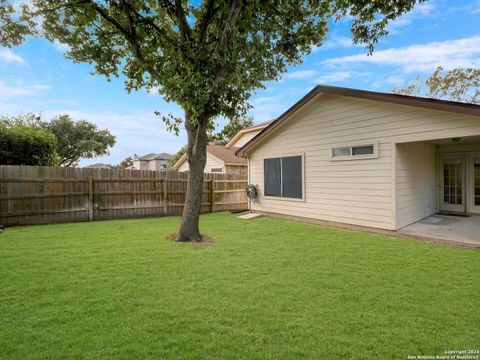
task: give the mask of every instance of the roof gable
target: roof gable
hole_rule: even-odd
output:
[[[291,117],[295,113],[312,100],[321,94],[330,94],[364,99],[417,107],[440,111],[452,112],[475,116],[480,116],[480,105],[433,99],[411,96],[362,90],[347,88],[322,85],[318,85],[308,93],[279,117],[271,123],[252,139],[235,152],[237,156],[245,156],[245,152],[253,147]]]
[[[237,142],[246,134],[248,134],[252,132],[259,132],[269,125],[274,120],[270,120],[259,124],[248,127],[237,132],[229,141],[226,145],[226,147],[234,147]]]
[[[241,157],[236,156],[235,153],[238,148],[229,148],[225,146],[221,145],[207,145],[207,153],[216,158],[222,162],[226,165],[247,165],[247,160]],[[186,160],[186,153],[174,164],[173,168],[178,169]]]

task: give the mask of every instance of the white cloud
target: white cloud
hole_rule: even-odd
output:
[[[4,62],[8,62],[23,63],[25,62],[24,58],[16,54],[12,51],[9,49],[1,49],[0,52],[0,60]]]
[[[43,84],[23,85],[17,85],[7,84],[0,80],[0,93],[2,100],[6,100],[11,99],[18,97],[31,96],[35,96],[39,95],[44,92],[50,90],[51,86]]]
[[[474,36],[469,38],[413,45],[401,48],[392,48],[374,52],[372,56],[362,54],[333,58],[324,60],[322,64],[351,66],[353,64],[368,63],[378,65],[390,65],[399,67],[403,71],[407,73],[431,71],[440,65],[447,69],[458,67],[476,67],[480,66],[480,36]]]
[[[385,88],[386,86],[391,89],[397,87],[402,87],[407,81],[405,77],[398,75],[390,75],[392,76],[388,76],[385,78],[379,78],[370,83],[371,88],[374,89]]]
[[[350,48],[358,45],[353,44],[352,39],[353,38],[341,36],[334,36],[332,39],[328,40],[322,45],[313,47],[312,50],[313,53],[324,50],[328,50],[336,48]]]
[[[428,1],[430,2],[419,3],[409,12],[390,22],[388,26],[388,30],[390,34],[397,33],[400,28],[406,26],[410,25],[414,20],[427,17],[435,16],[437,15],[436,8],[437,7],[435,1]]]
[[[271,120],[277,117],[313,88],[313,86],[307,86],[305,87],[298,87],[276,88],[275,90],[275,95],[271,96],[267,95],[254,98],[251,102],[254,108],[250,110],[250,115],[254,117],[255,123],[258,123]],[[267,94],[273,90],[268,90],[266,90]]]
[[[477,1],[476,5],[474,5],[469,9],[469,13],[472,14],[480,14],[480,0],[478,1]]]
[[[338,72],[333,72],[325,74],[320,76],[315,79],[315,82],[320,84],[331,83],[339,82],[352,78],[353,74],[352,72],[348,71],[336,71]]]
[[[467,12],[466,13],[474,15],[480,14],[480,0],[478,0],[473,4],[469,4],[462,6],[453,6],[449,8],[448,9],[447,13],[451,14],[460,12],[463,13]]]
[[[317,75],[317,71],[313,70],[301,70],[289,73],[288,73],[283,77],[286,79],[292,79],[296,80],[303,79],[310,79],[316,75]]]
[[[176,152],[182,145],[186,143],[186,136],[182,130],[178,137],[167,130],[165,125],[159,117],[149,111],[131,111],[123,112],[107,111],[83,110],[64,108],[59,108],[42,112],[42,118],[49,119],[60,114],[67,113],[75,120],[86,120],[95,123],[99,128],[108,129],[116,138],[116,143],[110,152],[110,156],[85,160],[80,161],[82,166],[92,163],[101,162],[116,164],[126,157],[135,154],[141,155],[152,152]],[[173,115],[181,116],[180,112]]]
[[[69,45],[59,42],[56,38],[53,42],[53,45],[56,50],[60,52],[64,53],[70,50],[70,49]]]

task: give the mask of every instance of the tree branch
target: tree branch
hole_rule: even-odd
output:
[[[161,36],[166,39],[169,43],[174,44],[174,40],[170,38],[166,31],[156,24],[152,18],[146,17],[137,12],[129,3],[124,1],[124,5],[128,10],[131,14],[135,15],[136,19],[135,23],[142,23],[146,25],[151,27],[154,30]]]
[[[187,21],[185,12],[182,5],[181,0],[175,0],[175,5],[178,22],[179,28],[181,34],[186,40],[190,40],[192,36],[192,31],[190,26]]]
[[[150,73],[152,77],[159,79],[160,75],[154,68],[145,58],[141,50],[135,30],[135,28],[131,21],[132,21],[131,16],[127,15],[131,31],[127,29],[114,18],[109,15],[102,7],[96,4],[90,0],[89,2],[95,11],[104,19],[115,27],[125,38],[138,62]]]
[[[240,0],[232,0],[230,10],[220,39],[219,46],[219,51],[221,59],[220,63],[214,83],[216,87],[223,85],[224,79],[224,72],[225,64],[228,59],[227,54],[227,49],[229,48],[229,44],[231,43],[230,38],[239,17],[242,5]]]
[[[200,33],[200,43],[202,47],[207,37],[207,35],[208,27],[213,16],[215,11],[215,7],[214,6],[215,0],[209,0],[207,5],[207,9],[204,17],[202,21],[201,20]]]

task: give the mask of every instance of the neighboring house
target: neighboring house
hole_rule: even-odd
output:
[[[438,212],[480,213],[480,106],[461,103],[319,85],[235,153],[246,158],[249,164],[249,183],[258,186],[258,198],[251,208],[255,211],[395,230]]]
[[[239,148],[244,145],[254,137],[262,130],[269,125],[273,121],[267,121],[241,130],[224,146],[231,148]]]
[[[159,170],[163,171],[169,169],[169,160],[173,155],[166,153],[150,153],[145,155],[141,156],[134,155],[133,160],[133,165],[128,169],[139,170]]]
[[[205,173],[223,173],[243,175],[247,175],[247,163],[246,159],[236,156],[235,151],[239,148],[228,148],[222,145],[207,145],[207,159],[205,169]],[[174,165],[173,167],[180,172],[188,171],[189,166],[185,153]]]
[[[251,139],[267,126],[271,122],[266,122],[261,124],[249,127],[238,132],[225,146],[221,145],[207,145],[207,160],[205,168],[205,173],[224,173],[242,175],[246,175],[248,170],[247,167],[247,161],[244,159],[235,155],[235,151],[237,150]],[[177,170],[181,172],[188,171],[189,167],[185,153],[173,166]]]
[[[85,166],[85,168],[105,169],[110,169],[113,167],[110,164],[96,163],[93,164]]]

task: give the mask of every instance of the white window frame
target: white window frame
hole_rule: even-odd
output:
[[[286,157],[301,156],[301,167],[302,183],[301,181],[302,187],[302,198],[294,198],[279,196],[270,196],[264,195],[263,198],[271,200],[289,201],[304,202],[306,198],[305,193],[305,153],[295,153],[293,154],[286,154],[271,156],[266,157],[262,159],[263,184],[262,186],[264,187],[265,181],[264,179],[265,175],[264,160],[269,159],[282,158]],[[282,178],[280,180],[281,188],[283,187]],[[263,189],[263,195],[265,193],[265,187]],[[279,163],[282,164],[282,162]]]
[[[329,148],[329,155],[330,161],[348,161],[355,160],[372,159],[376,159],[379,157],[378,150],[378,140],[374,141],[357,141],[346,143],[336,144],[332,144]],[[357,155],[352,155],[352,148],[357,147],[361,147],[363,146],[373,146],[373,154]],[[350,148],[350,155],[340,156],[333,156],[333,148]]]

